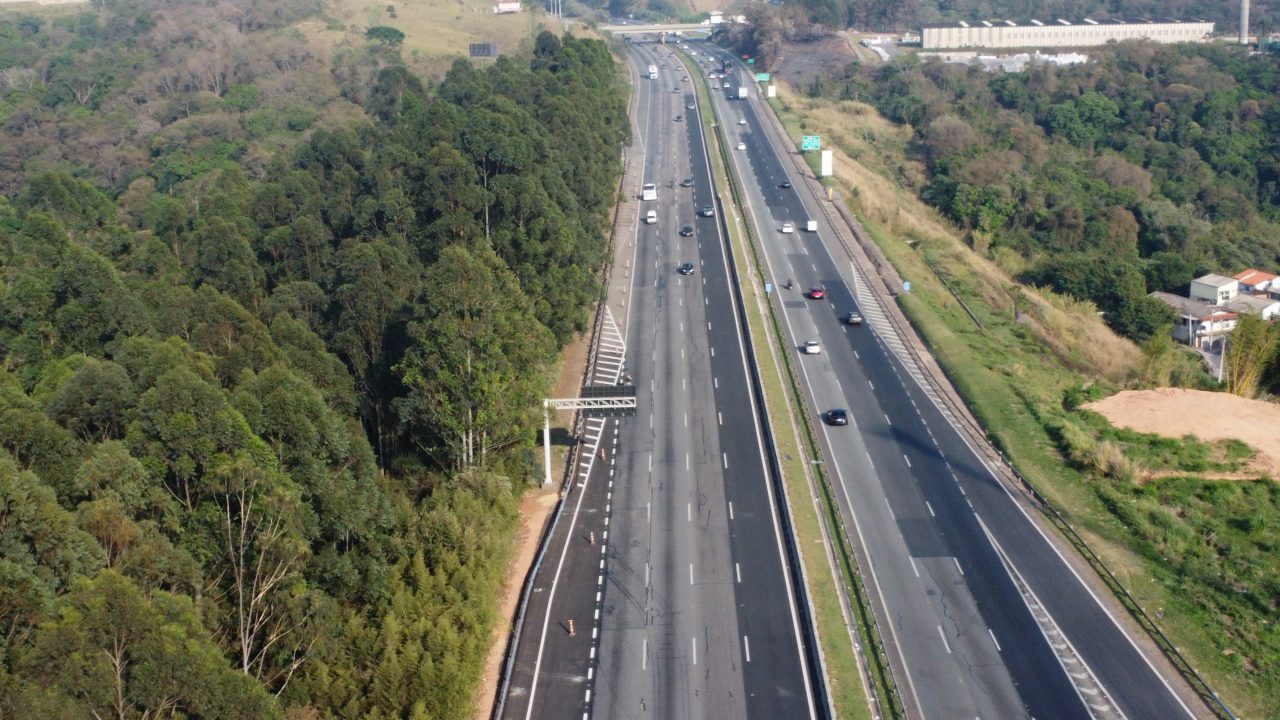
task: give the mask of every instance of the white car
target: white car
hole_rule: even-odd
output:
[[[746,144],[743,142],[738,142],[736,148],[737,150],[742,151],[746,150]]]
[[[821,347],[818,341],[814,340],[810,340],[805,343],[802,350],[804,354],[821,354]]]
[[[784,222],[781,227],[781,232],[785,234],[790,234],[795,232],[795,227],[793,223],[789,222]]]
[[[744,126],[748,123],[747,122],[745,118],[741,118],[738,122],[737,124],[740,126]]]

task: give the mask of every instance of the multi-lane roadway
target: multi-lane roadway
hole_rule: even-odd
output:
[[[834,236],[814,196],[803,189],[793,164],[782,159],[791,150],[767,126],[756,83],[750,83],[751,100],[736,100],[733,88],[713,95],[734,153],[732,163],[743,184],[745,213],[762,240],[766,270],[778,286],[792,278],[795,290],[780,290],[779,307],[793,347],[817,340],[823,353],[800,356],[798,363],[811,407],[822,413],[834,407],[848,408],[852,423],[832,428],[818,415],[828,468],[848,523],[870,563],[863,570],[878,599],[878,613],[909,714],[924,718],[1187,718],[1195,715],[1146,656],[958,432],[910,362],[882,309],[870,302],[860,307],[856,271],[846,257],[839,263],[828,244]],[[729,89],[747,74],[729,54],[705,43],[692,43],[701,54],[729,63]],[[841,322],[853,310],[867,318],[860,327]],[[810,218],[818,221],[817,233],[802,230]],[[810,298],[810,288],[822,288],[822,299]],[[781,232],[785,222],[794,224],[796,232]]]
[[[1149,657],[971,446],[905,349],[901,338],[837,244],[816,196],[806,191],[751,82],[749,100],[735,99],[746,69],[713,45],[692,42],[697,61],[717,57],[709,67],[689,66],[667,46],[636,43],[628,49],[636,89],[636,137],[643,154],[642,180],[657,184],[658,200],[626,205],[635,215],[635,256],[623,264],[631,279],[625,320],[626,370],[637,386],[637,415],[592,432],[605,449],[572,485],[560,523],[532,586],[531,599],[502,712],[503,718],[825,718],[821,678],[811,664],[802,592],[796,587],[753,390],[720,215],[725,211],[710,173],[699,109],[690,72],[718,71],[725,61],[730,76],[712,96],[743,192],[741,213],[760,239],[765,267],[822,441],[824,464],[855,542],[902,699],[911,718],[1190,718],[1204,714],[1181,685]],[[848,409],[848,426],[826,425],[827,409]],[[860,326],[841,322],[853,310],[866,319]],[[807,342],[817,342],[820,354],[799,354]],[[649,64],[661,68],[657,80],[646,78]],[[658,215],[653,225],[640,220],[651,209]]]
[[[526,623],[502,716],[509,718],[745,718],[776,719],[826,717],[809,663],[799,603],[784,540],[734,301],[716,191],[712,181],[691,74],[668,47],[638,44],[630,49],[633,77],[637,78],[637,140],[643,148],[643,180],[658,185],[658,200],[628,204],[638,220],[654,209],[657,223],[636,222],[636,257],[624,265],[634,274],[625,322],[626,370],[637,387],[637,416],[618,421],[615,439],[587,479],[571,489],[567,507],[576,508],[573,492],[587,494],[574,531],[552,538],[549,555],[563,551],[564,563],[544,563],[534,582],[532,619]],[[661,68],[656,81],[645,78],[649,64]],[[564,622],[575,618],[572,636]]]

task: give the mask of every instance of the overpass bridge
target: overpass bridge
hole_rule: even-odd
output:
[[[709,33],[717,26],[691,23],[687,24],[616,24],[600,25],[597,29],[619,35],[658,34],[664,34],[687,33],[693,31],[703,31]]]

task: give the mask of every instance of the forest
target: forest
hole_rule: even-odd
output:
[[[973,67],[905,59],[879,67],[852,66],[805,89],[811,94],[860,99],[873,104],[888,117],[916,128],[917,151],[929,170],[917,183],[920,193],[966,231],[975,250],[994,259],[1020,279],[1094,302],[1115,331],[1141,342],[1171,321],[1171,315],[1145,295],[1156,290],[1184,293],[1192,277],[1209,271],[1231,275],[1249,266],[1274,271],[1280,266],[1280,68],[1276,56],[1248,56],[1233,47],[1124,44],[1096,55],[1090,64],[1065,68],[1037,64],[1024,73],[989,74]]]
[[[559,347],[584,326],[597,286],[625,134],[625,84],[604,43],[541,33],[526,57],[504,57],[481,68],[459,59],[439,83],[418,78],[399,59],[394,33],[362,31],[328,57],[295,28],[319,8],[292,0],[256,3],[109,0],[101,6],[48,16],[0,14],[0,473],[0,718],[439,718],[468,716],[492,628],[519,497],[531,466],[537,413]]]

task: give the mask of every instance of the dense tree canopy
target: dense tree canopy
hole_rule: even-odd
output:
[[[1246,54],[1230,46],[1172,46],[1126,43],[1096,54],[1092,63],[1069,68],[1035,65],[1023,73],[990,74],[973,67],[903,59],[878,68],[850,67],[840,79],[815,85],[811,91],[869,100],[893,120],[914,126],[929,173],[922,194],[971,234],[978,249],[993,252],[1001,247],[1022,255],[1028,267],[1022,279],[1096,302],[1112,328],[1135,339],[1146,339],[1169,319],[1162,307],[1145,297],[1150,290],[1183,291],[1195,274],[1211,271],[1233,274],[1251,265],[1273,270],[1280,265],[1280,66],[1276,56]]]
[[[494,619],[494,602],[533,440],[532,425],[558,346],[585,327],[587,306],[595,296],[625,129],[625,99],[616,62],[601,42],[542,35],[531,58],[503,58],[482,69],[461,61],[437,84],[424,83],[398,61],[395,34],[372,28],[367,51],[340,52],[329,69],[274,31],[315,8],[287,0],[259,4],[232,17],[230,5],[125,1],[45,22],[0,16],[0,303],[0,717],[362,718],[467,716]],[[262,106],[304,86],[321,87],[335,79],[364,115]],[[118,139],[114,161],[82,150],[93,134],[129,126],[138,136]],[[201,19],[238,26],[219,57],[203,32],[185,36]],[[227,48],[266,50],[269,66],[237,64]],[[141,127],[122,121],[124,107],[155,111]],[[163,64],[184,46],[195,55],[168,74]],[[27,68],[58,81],[23,85]]]

